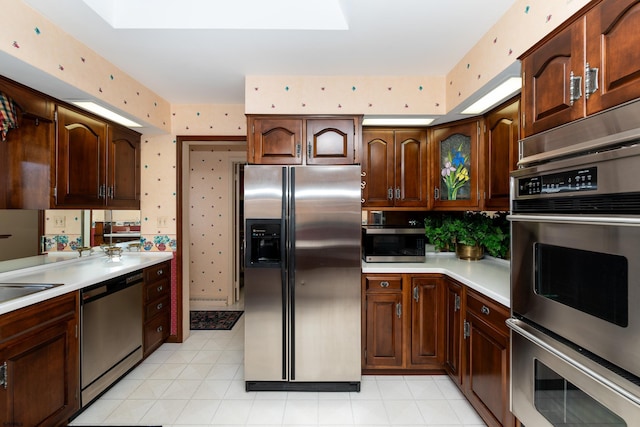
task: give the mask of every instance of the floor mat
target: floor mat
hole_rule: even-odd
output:
[[[243,313],[243,311],[190,311],[190,330],[231,330]]]

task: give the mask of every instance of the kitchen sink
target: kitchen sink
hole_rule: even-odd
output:
[[[29,283],[0,283],[0,303],[42,291],[61,285],[62,284],[51,284]]]

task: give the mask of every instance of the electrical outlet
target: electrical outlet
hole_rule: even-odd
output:
[[[158,217],[157,220],[157,227],[160,228],[166,228],[167,226],[167,217]]]
[[[54,227],[63,228],[65,227],[66,217],[64,216],[55,216],[53,217],[54,221]]]

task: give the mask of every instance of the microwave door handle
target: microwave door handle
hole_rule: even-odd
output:
[[[600,225],[623,226],[640,226],[640,218],[622,217],[618,217],[582,216],[565,216],[543,215],[526,215],[516,214],[514,215],[508,215],[507,219],[514,222],[556,223],[577,224],[586,225]]]
[[[514,318],[508,318],[505,323],[510,329],[544,350],[552,354],[571,366],[588,376],[592,379],[608,389],[625,397],[637,405],[640,405],[640,397],[634,395],[611,381],[605,377],[592,370],[563,352],[555,346],[549,342],[534,329],[530,327],[526,324]]]

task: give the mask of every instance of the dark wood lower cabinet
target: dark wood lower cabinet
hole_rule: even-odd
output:
[[[515,425],[515,419],[509,409],[510,351],[510,337],[505,321],[509,316],[508,309],[472,291],[467,291],[466,301],[465,340],[465,355],[466,363],[463,381],[464,394],[478,412],[489,427],[496,426],[511,427]]]
[[[0,377],[4,385],[0,386],[0,425],[5,426],[49,426],[66,425],[67,421],[79,408],[79,340],[78,336],[79,314],[79,296],[77,291],[0,316]]]
[[[171,265],[170,260],[144,269],[144,278],[143,311],[144,315],[143,332],[143,352],[145,358],[154,351],[166,340],[170,333],[170,318],[171,314],[170,301],[170,293]]]
[[[440,274],[362,274],[363,314],[362,326],[363,364],[363,374],[391,374],[401,375],[425,373],[447,373],[489,427],[513,427],[517,423],[509,408],[510,352],[510,335],[505,323],[510,314],[509,309],[455,280]]]

